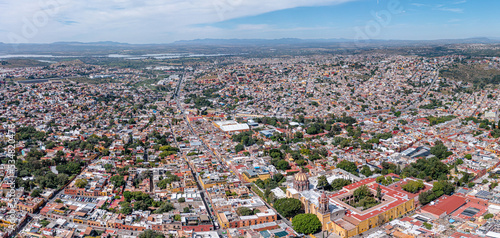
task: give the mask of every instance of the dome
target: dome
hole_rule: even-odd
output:
[[[297,173],[294,177],[295,181],[301,182],[302,181],[308,181],[307,175],[303,172],[301,172]]]

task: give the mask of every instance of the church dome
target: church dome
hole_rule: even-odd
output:
[[[308,181],[308,179],[306,173],[302,172],[297,173],[294,177],[295,181],[300,182]]]

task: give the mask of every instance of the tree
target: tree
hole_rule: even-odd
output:
[[[379,201],[383,200],[382,199],[382,190],[379,184],[377,187],[377,191],[376,189],[377,192],[376,196]]]
[[[431,230],[433,226],[432,224],[425,222],[424,221],[423,225],[426,229]]]
[[[435,180],[448,180],[447,176],[449,175],[450,167],[442,162],[436,157],[434,157],[427,159],[419,159],[414,163],[412,163],[404,168],[402,174],[405,177],[413,177],[421,179],[425,179],[426,181]]]
[[[119,205],[121,206],[120,213],[127,215],[132,213],[133,210],[131,204],[127,202],[123,202]]]
[[[34,189],[31,194],[30,196],[33,197],[40,197],[40,196],[42,192],[42,190],[37,188],[38,189]]]
[[[155,231],[151,230],[147,229],[149,230],[146,230],[138,236],[140,237],[138,238],[165,238],[165,236],[160,232]]]
[[[280,160],[277,164],[276,168],[280,170],[284,170],[283,171],[290,169],[290,166],[288,162],[284,160]]]
[[[466,159],[471,160],[472,159],[472,155],[471,154],[467,154],[463,157]]]
[[[401,186],[403,190],[411,193],[415,193],[422,189],[426,188],[421,180],[416,181],[410,180],[412,181],[409,181],[405,184]]]
[[[294,136],[296,137],[294,138],[301,139],[303,138],[303,133],[299,131],[297,131]]]
[[[343,188],[343,187],[351,184],[352,182],[350,180],[346,179],[339,178],[332,181],[331,186],[333,190],[339,190]]]
[[[448,151],[448,148],[440,141],[436,141],[435,146],[431,148],[430,153],[437,157],[439,159],[445,159],[454,153]]]
[[[419,194],[419,202],[423,205],[425,205],[429,203],[435,199],[436,198],[434,194],[430,189],[429,191],[425,191]]]
[[[185,202],[185,198],[182,197],[178,199],[178,202],[181,203]]]
[[[236,145],[235,148],[235,152],[237,153],[243,150],[244,150],[244,146],[240,143]]]
[[[110,182],[116,187],[120,187],[126,184],[126,183],[123,176],[119,175],[115,175],[110,178]]]
[[[278,199],[274,204],[274,208],[282,215],[285,217],[289,217],[287,218],[293,217],[302,212],[302,204],[300,200],[293,198],[281,198],[283,199]]]
[[[355,200],[359,200],[372,195],[367,185],[362,185],[353,192],[353,197],[354,195]]]
[[[325,175],[321,175],[323,176],[319,176],[318,179],[317,187],[319,188],[326,189],[331,184],[329,184]]]
[[[355,163],[354,162],[346,161],[348,160],[344,160],[339,163],[338,163],[336,167],[342,169],[346,171],[357,175],[357,167]]]
[[[240,207],[237,209],[237,213],[241,216],[245,216],[254,215],[254,211],[251,209],[247,207]]]
[[[85,179],[77,179],[75,182],[75,186],[77,186],[79,188],[84,188],[88,183],[89,182]]]
[[[293,217],[292,224],[295,231],[299,233],[306,234],[313,234],[317,232],[321,229],[322,225],[316,215],[308,213],[309,214],[299,214]]]
[[[487,220],[492,218],[495,216],[493,214],[489,213],[486,214],[482,217]]]
[[[175,208],[172,203],[166,202],[153,212],[156,214],[160,214],[168,212],[174,210]]]
[[[366,176],[367,177],[371,177],[369,176],[373,175],[373,173],[367,165],[364,165],[361,171],[359,172],[362,174]]]

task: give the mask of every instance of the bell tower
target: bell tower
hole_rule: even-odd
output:
[[[328,198],[324,192],[323,192],[321,196],[318,199],[318,203],[319,207],[318,209],[321,214],[327,214],[329,211],[329,205]]]

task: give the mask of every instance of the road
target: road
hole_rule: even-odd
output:
[[[189,162],[186,157],[185,152],[182,152],[182,156],[189,168],[197,184],[198,189],[202,192],[201,193],[202,200],[204,204],[211,219],[214,230],[216,229],[215,222],[214,220],[216,216],[213,214],[212,210],[212,206],[209,206],[210,202],[207,202],[208,195],[206,194],[206,190],[202,187],[200,182],[196,175],[195,171],[194,170]],[[193,135],[199,139],[197,135],[194,132],[194,131],[188,121],[186,115],[184,115],[184,110],[181,106],[179,97],[179,93],[181,89],[183,77],[183,75],[180,75],[180,77],[176,90],[174,94],[174,100],[176,100],[177,107],[183,116],[184,121],[185,121]],[[173,131],[171,122],[169,120],[169,124],[171,132],[173,137],[176,138],[174,131]],[[173,140],[177,148],[178,144],[177,140]]]
[[[180,97],[179,93],[181,89],[182,85],[182,76],[178,83],[175,95],[175,98],[178,109],[182,115],[184,120],[190,131],[192,135],[202,142],[203,147],[211,154],[213,158],[217,159],[218,163],[226,170],[229,170],[228,166],[222,161],[220,157],[215,154],[209,147],[204,140],[202,140],[194,130],[187,117],[184,112],[184,110],[181,106],[180,101]],[[190,169],[197,182],[199,188],[202,192],[202,197],[205,204],[208,210],[210,215],[212,215],[211,210],[208,206],[204,195],[206,192],[201,186],[191,165],[187,160],[187,159],[183,152],[183,157]],[[274,208],[263,199],[262,199],[265,203],[267,207],[272,209],[286,224],[292,227],[292,223],[275,210]],[[172,126],[170,123],[171,132],[175,139],[175,135],[173,133]],[[254,195],[258,197],[259,196],[250,189]],[[215,215],[212,216],[215,218]]]
[[[277,210],[268,203],[266,203],[268,202],[264,200],[266,199],[261,198],[262,202],[263,200],[264,202],[268,208],[270,208],[280,217],[283,222],[285,222],[288,226],[293,227],[292,223],[286,218],[280,214]],[[254,195],[255,196],[259,197],[259,195],[254,192],[251,188],[250,186],[249,189]],[[262,189],[261,191],[263,192]]]
[[[416,105],[417,107],[419,103],[423,101],[428,97],[428,93],[430,89],[434,86],[439,77],[439,69],[436,69],[436,75],[434,79],[432,81],[430,86],[429,84],[429,88],[428,86],[423,94],[422,94],[420,99],[419,100],[415,100],[411,105],[400,111],[407,111],[413,109],[415,109]]]

